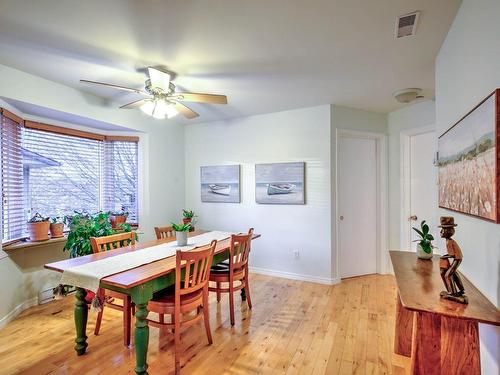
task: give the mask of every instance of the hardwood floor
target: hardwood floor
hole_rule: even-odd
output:
[[[224,295],[220,304],[216,303],[215,296],[211,293],[210,306],[211,322],[214,344],[208,347],[202,322],[182,334],[183,351],[182,362],[184,374],[409,374],[409,359],[393,354],[394,327],[396,294],[394,278],[390,276],[373,275],[348,279],[335,286],[329,286],[252,274],[250,279],[254,309],[249,311],[246,304],[236,297],[236,326],[231,328],[229,320],[228,298]],[[123,347],[120,312],[109,309],[105,310],[100,336],[93,336],[96,314],[89,314],[87,354],[78,358],[73,349],[74,341],[73,308],[74,296],[29,309],[0,331],[0,374],[132,374],[135,361],[134,350]],[[174,365],[173,334],[151,327],[148,361],[150,375],[173,373]]]

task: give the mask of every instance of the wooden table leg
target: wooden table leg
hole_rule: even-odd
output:
[[[441,346],[441,332],[441,322],[440,315],[422,312],[415,312],[413,328],[414,332],[412,344],[411,365],[411,374],[418,375],[441,375],[441,370],[440,354]]]
[[[148,312],[147,305],[153,294],[151,285],[145,284],[136,287],[132,289],[132,300],[135,304],[136,308],[135,317],[136,321],[135,328],[135,342],[136,362],[135,373],[139,375],[148,375],[147,369],[148,367],[147,360],[147,356],[149,340],[149,328],[147,320]]]
[[[443,374],[457,374],[478,375],[481,373],[480,360],[480,348],[477,322],[460,319],[456,319],[443,316],[441,318],[441,365]]]
[[[86,330],[88,315],[88,307],[85,299],[87,292],[84,288],[76,288],[76,299],[74,313],[75,328],[76,328],[75,350],[79,356],[84,354],[88,345],[87,340]]]
[[[453,318],[425,312],[416,312],[414,322],[414,333],[412,347],[412,375],[481,375],[478,329],[478,323],[476,322]]]
[[[413,323],[414,312],[411,311],[404,308],[401,302],[400,297],[398,292],[397,298],[396,313],[395,329],[394,352],[397,354],[409,357],[411,356],[412,341]]]

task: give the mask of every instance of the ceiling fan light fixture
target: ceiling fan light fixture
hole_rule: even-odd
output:
[[[155,100],[148,101],[139,108],[145,113],[157,119],[163,119],[167,118],[169,119],[174,117],[179,114],[179,111],[175,108],[175,104],[171,102],[167,101],[163,99]]]
[[[155,102],[151,100],[150,100],[141,105],[140,109],[146,114],[150,116],[153,116],[153,114],[155,107]]]

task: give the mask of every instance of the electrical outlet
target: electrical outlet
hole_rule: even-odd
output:
[[[298,250],[296,250],[292,253],[294,254],[294,259],[298,259],[300,258],[300,254]]]

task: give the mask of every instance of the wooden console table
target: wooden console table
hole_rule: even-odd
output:
[[[394,351],[398,354],[411,357],[411,373],[417,375],[477,375],[481,373],[478,329],[478,323],[500,325],[500,311],[462,275],[466,293],[469,299],[469,304],[465,305],[441,299],[439,293],[445,289],[440,276],[438,254],[431,260],[418,260],[414,252],[392,251],[390,253],[398,288]]]

